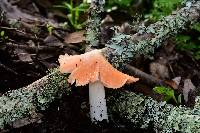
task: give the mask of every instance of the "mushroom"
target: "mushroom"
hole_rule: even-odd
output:
[[[90,114],[91,120],[92,122],[97,121],[101,121],[105,119],[108,121],[107,109],[105,96],[105,92],[104,87],[116,89],[121,87],[126,83],[130,83],[135,82],[139,80],[139,78],[135,78],[126,74],[123,73],[114,68],[104,57],[100,50],[94,50],[84,54],[78,55],[68,56],[70,55],[60,55],[59,58],[60,68],[59,68],[61,73],[71,73],[68,78],[68,82],[72,84],[76,81],[76,86],[83,86],[87,84],[89,84],[89,92]]]

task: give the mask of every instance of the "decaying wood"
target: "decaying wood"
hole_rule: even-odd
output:
[[[158,102],[148,97],[145,97],[141,95],[137,95],[134,93],[119,91],[115,90],[108,99],[108,106],[110,109],[110,115],[118,114],[125,122],[129,122],[133,124],[133,127],[139,127],[146,128],[151,125],[155,131],[160,132],[172,132],[176,131],[187,132],[200,132],[200,101],[198,96],[196,99],[196,103],[193,109],[182,107],[177,107],[167,104],[164,102]],[[133,36],[117,35],[106,45],[106,50],[105,54],[108,59],[117,67],[120,63],[125,64],[130,60],[134,59],[135,55],[142,54],[146,54],[153,51],[156,48],[161,45],[162,42],[168,38],[176,34],[183,29],[190,23],[196,22],[199,17],[200,1],[195,2],[189,7],[185,7],[181,9],[174,14],[170,16],[166,17],[162,20],[158,22],[147,27],[141,29],[138,33]],[[52,73],[26,87],[15,90],[8,92],[0,97],[0,127],[3,128],[7,124],[19,119],[32,115],[39,110],[47,108],[48,106],[55,98],[60,96],[63,92],[63,88],[66,88],[66,81],[64,77],[57,72]],[[135,36],[141,39],[135,40]]]

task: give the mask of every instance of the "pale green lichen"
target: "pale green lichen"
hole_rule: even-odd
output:
[[[147,27],[144,26],[139,29],[138,33],[135,37],[134,40],[132,36],[118,33],[108,42],[106,46],[107,48],[107,54],[106,56],[114,66],[118,68],[131,61],[136,55],[140,55],[142,54],[146,56],[150,55],[150,54],[154,53],[154,50],[160,46],[167,38],[172,37],[178,33],[186,28],[188,24],[193,23],[194,23],[198,20],[199,16],[199,14],[198,10],[200,10],[200,1],[195,2],[197,3],[193,3],[191,7],[186,6],[186,7],[181,9],[175,14],[165,17],[156,23],[151,25]]]
[[[197,102],[193,109],[192,108],[188,108],[181,106],[177,107],[169,104],[166,104],[166,102],[158,102],[149,97],[147,97],[130,92],[118,91],[114,90],[115,92],[110,92],[112,93],[108,100],[107,101],[109,109],[110,114],[114,114],[111,116],[113,120],[119,121],[119,117],[123,122],[127,123],[128,122],[133,127],[137,127],[144,128],[153,127],[154,131],[162,133],[171,133],[175,132],[188,133],[199,133],[200,131],[200,99],[199,95],[196,99],[196,103]],[[118,115],[113,115],[116,114]]]
[[[39,80],[32,84],[26,87],[25,87],[15,90],[10,91],[6,93],[2,96],[0,98],[0,128],[2,128],[7,124],[19,119],[30,116],[39,110],[43,110],[47,108],[52,101],[56,98],[61,97],[62,93],[66,91],[66,89],[64,89],[66,85],[66,81],[64,76],[62,76],[59,72],[55,72],[40,80]]]
[[[101,38],[100,34],[101,30],[100,32],[101,22],[101,14],[104,10],[104,8],[105,0],[92,0],[92,1],[89,12],[89,16],[87,24],[87,27],[86,40],[89,44],[92,48],[93,47],[97,48],[99,46]]]

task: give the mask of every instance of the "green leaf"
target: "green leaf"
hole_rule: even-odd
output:
[[[73,8],[71,5],[66,2],[63,3],[63,4],[67,9],[72,10]]]
[[[89,7],[90,6],[86,3],[81,3],[78,8],[80,10],[78,11],[83,11],[83,12],[87,11],[87,10]]]
[[[193,29],[198,30],[196,31],[200,32],[200,23],[197,23],[193,25],[192,28]]]
[[[154,0],[153,5],[153,9],[152,9],[150,14],[149,17],[149,18],[153,20],[157,20],[162,17],[168,15],[180,5],[181,5],[181,3],[185,0]]]
[[[161,87],[155,87],[154,86],[153,91],[159,94],[164,95],[164,99],[165,101],[169,101],[170,99],[174,99],[177,104],[177,102],[174,94],[174,90],[173,90],[170,88],[159,86]]]
[[[4,30],[3,32],[2,30],[0,34],[1,36],[2,38],[5,34]]]
[[[122,6],[126,6],[126,7],[131,5],[131,3],[135,0],[108,0],[108,4],[113,6],[114,5],[118,5],[124,7]]]
[[[191,36],[185,35],[180,35],[182,34],[176,36],[176,41],[179,42],[187,43],[191,38]]]
[[[74,23],[72,16],[72,14],[68,14],[67,16],[71,24],[73,25]]]

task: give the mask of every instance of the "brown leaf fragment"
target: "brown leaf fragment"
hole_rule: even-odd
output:
[[[72,44],[76,43],[80,43],[85,41],[85,35],[84,37],[85,31],[86,30],[82,30],[80,31],[74,32],[67,35],[64,39],[66,43],[74,43]]]
[[[152,75],[158,78],[165,79],[169,79],[169,72],[168,67],[164,64],[162,64],[157,62],[153,62],[151,63],[150,64],[150,68],[149,68]]]
[[[175,90],[177,90],[181,80],[181,77],[176,77],[171,80],[165,80],[165,83]]]
[[[168,85],[175,90],[177,90],[178,89],[178,85],[175,81],[171,80],[165,80],[164,82]]]
[[[194,86],[191,80],[192,79],[185,79],[184,82],[184,86],[182,90],[183,92],[184,99],[187,103],[188,101],[188,96],[190,92],[190,91],[194,91],[196,87]]]
[[[30,54],[24,50],[20,49],[15,49],[15,51],[18,56],[19,60],[21,60],[23,62],[32,62],[33,61]]]

